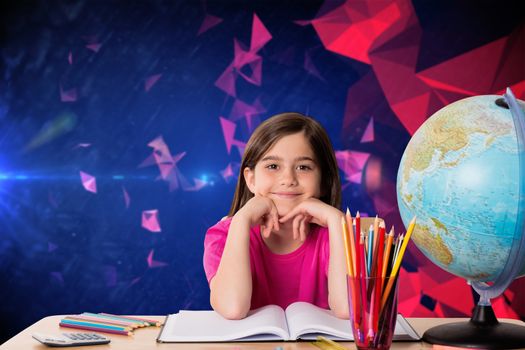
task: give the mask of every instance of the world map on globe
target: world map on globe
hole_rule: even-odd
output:
[[[417,224],[412,236],[414,243],[431,261],[448,272],[471,281],[494,281],[505,267],[511,247],[522,237],[514,234],[519,210],[525,210],[519,206],[520,181],[525,174],[520,175],[518,142],[512,116],[509,109],[495,103],[502,96],[492,95],[468,97],[443,108],[430,117],[415,133],[407,146],[400,163],[397,180],[397,192],[398,204],[403,223],[407,226],[413,216],[417,216]],[[520,268],[519,276],[525,275],[525,265]],[[525,103],[519,100],[520,107],[525,110]]]

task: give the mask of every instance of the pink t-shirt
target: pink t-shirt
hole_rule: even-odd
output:
[[[262,238],[259,226],[250,229],[250,261],[252,277],[252,290],[251,309],[271,304],[276,304],[284,308],[295,301],[306,301],[328,310],[328,284],[327,280],[329,257],[329,237],[327,228],[313,225],[304,243],[293,252],[286,254],[275,254],[267,247]],[[208,282],[215,276],[222,255],[231,221],[231,218],[226,218],[208,229],[204,242],[204,255],[203,260],[204,268]]]

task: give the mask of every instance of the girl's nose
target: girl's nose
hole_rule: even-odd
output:
[[[283,172],[280,180],[281,184],[282,185],[289,186],[293,186],[297,185],[297,180],[295,171],[293,169],[289,169],[284,171]]]

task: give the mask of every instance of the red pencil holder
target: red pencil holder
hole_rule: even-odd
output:
[[[353,277],[347,276],[348,290],[348,299],[350,315],[350,321],[356,347],[360,350],[370,349],[387,350],[390,348],[396,323],[397,313],[397,287],[398,283],[397,278],[393,280],[390,287],[388,287],[390,279],[378,277]]]

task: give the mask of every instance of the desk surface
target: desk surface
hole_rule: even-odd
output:
[[[277,347],[281,347],[285,350],[313,350],[318,348],[313,346],[308,342],[275,342],[243,343],[200,343],[191,344],[187,343],[181,344],[174,343],[166,344],[160,344],[155,341],[161,328],[151,327],[134,330],[133,336],[103,334],[111,339],[111,343],[106,345],[84,346],[77,348],[84,350],[96,349],[100,350],[109,349],[143,350],[152,349],[176,349],[213,350],[218,349],[231,350],[236,349],[273,350]],[[33,339],[31,334],[36,332],[54,334],[59,334],[63,332],[74,332],[74,329],[62,328],[58,326],[60,320],[64,315],[45,317],[21,332],[0,346],[0,350],[8,349],[13,350],[22,349],[26,350],[51,349]],[[469,320],[465,318],[406,318],[418,333],[423,334],[426,329],[441,324]],[[394,342],[391,349],[415,350],[432,349],[432,345],[424,342]],[[356,349],[354,342],[341,342],[340,344],[348,349]],[[503,319],[499,321],[525,325],[520,320]],[[143,316],[150,319],[164,320],[164,316]]]

